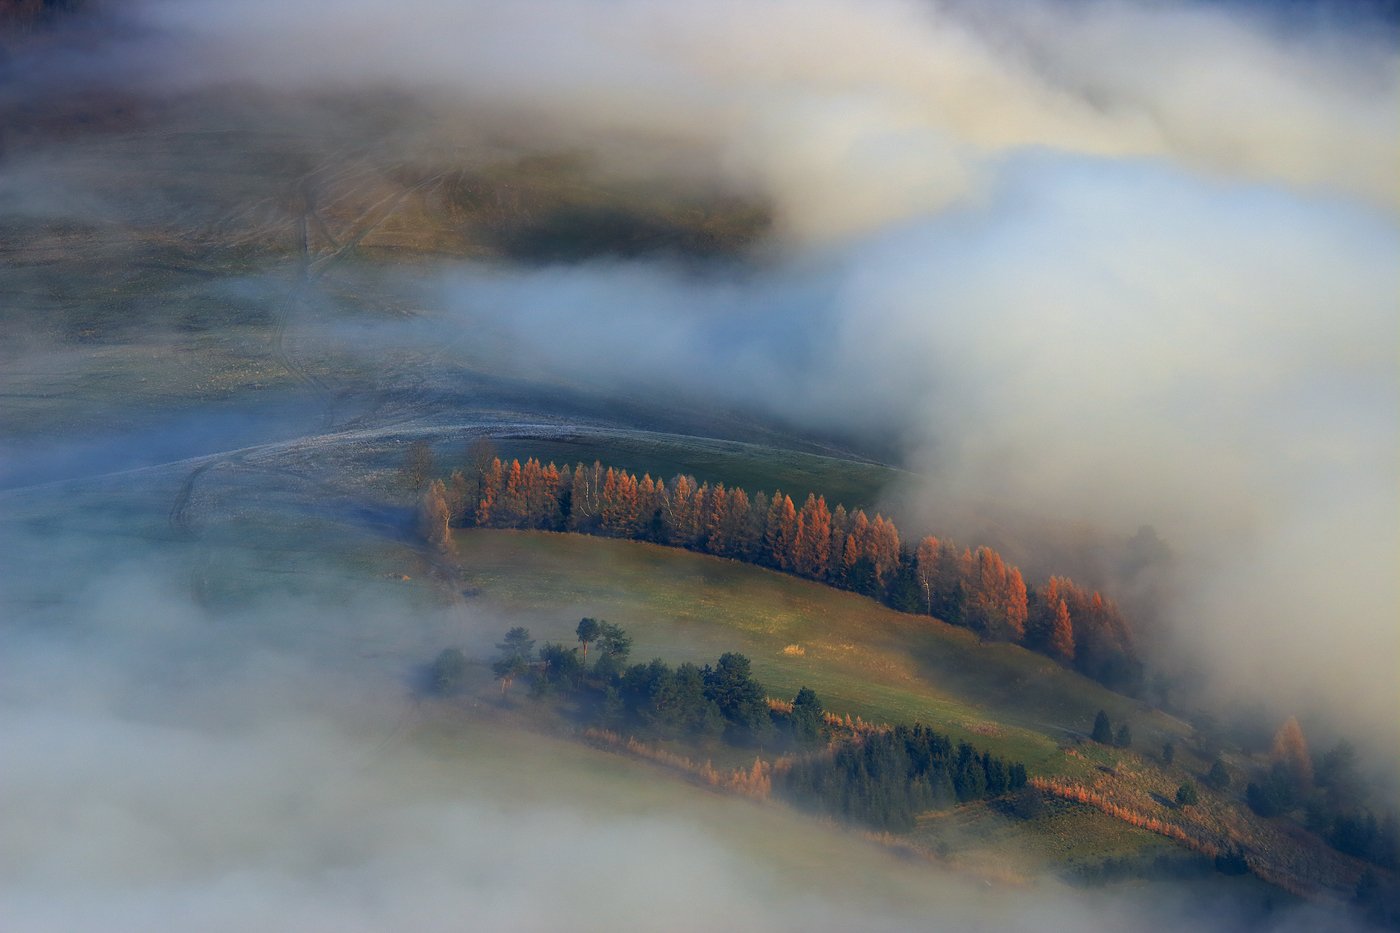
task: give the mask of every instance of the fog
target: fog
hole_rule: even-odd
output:
[[[804,3],[598,4],[564,0],[510,12],[476,4],[342,5],[148,4],[138,10],[156,38],[134,40],[153,56],[133,68],[165,90],[241,85],[287,95],[393,87],[439,115],[429,126],[389,138],[463,143],[486,124],[527,145],[596,147],[615,171],[704,176],[773,203],[777,234],[758,270],[707,277],[657,264],[619,263],[519,271],[470,268],[448,274],[440,303],[530,375],[565,373],[631,394],[678,387],[692,398],[718,397],[820,428],[869,429],[927,484],[896,497],[915,527],[1003,547],[1039,575],[1069,568],[1130,599],[1144,588],[1171,601],[1134,607],[1166,620],[1143,634],[1286,708],[1315,712],[1324,698],[1393,736],[1393,658],[1400,652],[1397,521],[1397,207],[1400,119],[1397,47],[1365,12],[1272,13],[1229,6],[1011,3],[973,10],[951,3]],[[1151,525],[1177,557],[1153,585],[1120,577],[1111,560],[1053,556],[1065,526],[1114,544]]]
[[[451,642],[480,655],[510,622],[345,584],[224,609],[201,600],[201,573],[258,563],[240,510],[250,489],[295,504],[287,473],[324,480],[327,459],[372,469],[347,435],[321,444],[315,421],[386,431],[467,420],[446,400],[473,399],[472,367],[627,405],[740,412],[890,461],[909,477],[882,500],[906,530],[995,545],[1038,578],[1065,570],[1115,595],[1132,611],[1154,672],[1193,685],[1177,702],[1233,708],[1261,700],[1276,720],[1297,712],[1319,739],[1348,733],[1393,764],[1400,693],[1400,486],[1400,56],[1390,23],[1365,10],[1180,3],[543,0],[516,6],[470,2],[218,3],[190,0],[104,9],[12,53],[0,99],[17,128],[0,136],[0,196],[12,293],[3,310],[6,415],[0,487],[21,487],[122,470],[121,482],[4,492],[0,721],[6,757],[0,851],[0,926],[16,929],[250,928],[647,928],[833,929],[926,926],[933,908],[944,928],[1139,929],[1196,925],[1218,907],[1133,899],[1046,888],[1009,896],[964,878],[910,873],[879,852],[860,850],[861,883],[891,896],[836,893],[789,862],[753,856],[749,837],[715,826],[748,819],[747,804],[690,794],[683,813],[618,800],[618,774],[518,781],[550,769],[551,754],[484,727],[447,751],[412,696],[413,666]],[[745,199],[772,214],[762,237],[722,263],[666,254],[545,264],[403,251],[413,268],[326,286],[289,270],[299,199],[317,185],[348,197],[342,216],[378,217],[424,176],[530,154],[586,153],[592,180]],[[276,441],[289,446],[219,491],[221,512],[199,520],[235,542],[172,538],[165,512],[204,455]],[[151,328],[138,364],[55,323],[90,306]],[[165,249],[202,261],[225,229],[239,261],[188,288],[159,277]],[[302,503],[251,526],[299,537]],[[1143,562],[1127,543],[1145,526],[1167,546]],[[1278,928],[1316,929],[1306,913],[1259,921]],[[197,320],[215,305],[246,315],[228,325]],[[69,496],[94,508],[85,529],[71,521]],[[63,237],[85,225],[97,232],[67,255]],[[348,322],[332,322],[343,294],[357,302]],[[275,349],[248,334],[274,320]],[[289,562],[317,561],[303,536]]]
[[[7,750],[0,871],[0,919],[7,930],[141,930],[172,925],[214,930],[555,929],[992,929],[1139,930],[1180,928],[1352,929],[1343,918],[1302,907],[1264,913],[1259,902],[1236,902],[1228,893],[1152,887],[1117,893],[1075,891],[1046,881],[1010,889],[887,853],[852,834],[786,810],[700,790],[567,741],[522,733],[461,709],[415,699],[415,669],[438,645],[456,642],[481,659],[508,620],[477,607],[429,607],[364,582],[346,588],[337,565],[345,544],[299,564],[317,584],[297,595],[268,570],[241,578],[257,592],[230,606],[192,601],[185,571],[190,547],[208,548],[221,566],[265,545],[256,537],[191,544],[128,543],[108,571],[89,572],[77,586],[63,568],[111,549],[101,530],[23,530],[38,500],[12,497],[0,539],[25,573],[6,582],[0,604],[7,614],[26,606],[25,619],[0,631],[0,741]],[[150,531],[128,513],[140,496],[71,494],[103,529],[109,519]]]

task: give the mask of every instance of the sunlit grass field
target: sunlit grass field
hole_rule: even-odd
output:
[[[982,643],[970,632],[928,618],[897,613],[863,597],[741,563],[648,544],[559,534],[469,530],[457,534],[458,551],[474,601],[530,626],[537,639],[572,642],[576,620],[588,614],[618,623],[635,635],[634,658],[704,663],[731,649],[751,657],[755,674],[775,697],[792,697],[801,686],[811,686],[829,709],[878,722],[921,722],[1023,762],[1041,774],[1079,773],[1110,753],[1068,758],[1060,748],[1089,730],[1096,710],[1104,708],[1115,722],[1129,722],[1140,748],[1186,736],[1186,725],[1015,646]]]

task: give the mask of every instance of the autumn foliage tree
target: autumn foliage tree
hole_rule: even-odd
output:
[[[831,543],[831,515],[824,498],[809,494],[797,519],[796,529],[792,545],[792,569],[800,575],[819,580],[825,577],[829,562]]]
[[[973,629],[986,639],[1022,643],[1111,686],[1131,690],[1141,675],[1130,631],[1114,603],[1064,577],[1053,577],[1033,592],[1018,569],[989,547],[971,549],[931,536],[906,549],[893,519],[837,504],[834,508],[820,494],[808,494],[799,509],[790,495],[700,482],[685,473],[665,480],[595,463],[561,467],[535,459],[503,461],[482,444],[475,444],[466,474],[455,474],[444,492],[450,521],[482,527],[540,529],[646,540],[767,566],[873,597],[900,611],[918,612]]]
[[[784,570],[794,570],[793,549],[797,534],[797,513],[792,499],[778,490],[773,496],[767,518],[764,539],[765,556],[772,565]]]
[[[451,550],[452,542],[449,526],[450,513],[447,500],[447,491],[444,483],[440,480],[433,480],[421,494],[417,509],[417,523],[419,535],[429,546],[441,551]]]
[[[1294,793],[1300,793],[1311,787],[1313,779],[1312,761],[1305,738],[1296,717],[1289,717],[1275,735],[1271,756],[1273,764],[1282,766],[1294,785]]]

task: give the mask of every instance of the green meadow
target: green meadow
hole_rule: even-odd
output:
[[[923,722],[1025,763],[1038,774],[1075,774],[1095,765],[1099,755],[1067,756],[1062,749],[1090,729],[1096,711],[1104,708],[1115,722],[1130,722],[1139,747],[1155,747],[1188,734],[1185,724],[1016,646],[983,643],[970,632],[929,618],[894,612],[866,598],[746,564],[643,543],[560,534],[466,529],[455,538],[466,584],[476,604],[528,625],[537,639],[571,642],[576,621],[585,614],[620,624],[635,636],[633,659],[706,662],[731,649],[750,656],[755,674],[775,697],[790,698],[803,685],[813,688],[828,709],[877,722]]]

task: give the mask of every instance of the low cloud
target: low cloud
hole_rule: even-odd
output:
[[[0,205],[19,230],[90,224],[113,252],[87,292],[60,247],[3,280],[25,288],[4,319],[7,345],[50,353],[55,309],[117,300],[152,242],[246,223],[292,243],[298,175],[367,179],[366,206],[394,199],[404,168],[457,169],[523,153],[588,150],[602,174],[736,194],[772,206],[776,228],[740,262],[721,267],[621,260],[548,266],[445,262],[385,288],[438,311],[331,336],[338,354],[374,361],[390,346],[430,346],[520,377],[583,383],[610,397],[720,402],[887,450],[917,478],[890,495],[905,528],[996,545],[1038,575],[1067,568],[1150,611],[1156,657],[1211,671],[1217,691],[1268,697],[1279,714],[1313,708],[1319,723],[1394,736],[1400,450],[1397,367],[1400,99],[1396,44],[1366,18],[1273,16],[1224,4],[811,2],[657,4],[552,0],[522,8],[476,3],[141,2],[123,13],[122,28],[13,69],[0,101],[10,112],[91,81],[133,99],[129,125],[93,127],[94,149],[69,131],[6,136]],[[588,776],[517,798],[475,757],[392,738],[406,715],[407,657],[426,658],[461,632],[458,618],[412,616],[399,604],[276,600],[244,614],[211,610],[143,567],[100,578],[93,572],[132,532],[111,513],[80,538],[0,538],[20,572],[1,583],[0,746],[30,750],[10,771],[0,859],[1,925],[18,929],[141,928],[176,917],[190,926],[621,928],[723,924],[762,929],[924,926],[924,902],[906,911],[776,876],[708,822],[715,812],[641,814],[613,806]],[[1131,929],[1200,922],[1192,908],[1053,893],[990,897],[941,878],[933,887],[947,928]],[[114,438],[50,443],[40,430],[0,460],[8,484],[49,479],[141,448],[189,457],[241,436],[282,437],[282,422],[235,406],[235,426],[113,422]],[[241,266],[201,295],[257,294],[248,306],[283,308],[290,278]],[[1175,557],[1145,569],[1103,556],[1149,524]],[[30,591],[48,567],[71,567],[75,600]],[[514,746],[499,753],[506,774],[548,767]],[[482,652],[505,620],[489,619],[463,637]],[[70,382],[101,372],[105,357],[83,351]],[[391,638],[399,670],[360,651]],[[163,486],[135,511],[165,522]],[[1291,913],[1273,928],[1316,929],[1316,917]],[[160,308],[184,308],[191,295],[160,292]],[[26,534],[55,520],[30,511]]]
[[[7,763],[0,869],[0,919],[14,930],[142,930],[170,924],[221,931],[262,927],[319,930],[442,929],[676,929],[833,930],[852,929],[1150,930],[1171,923],[1207,929],[1350,929],[1342,919],[1306,909],[1272,914],[1244,901],[1203,899],[1167,885],[1130,896],[1069,890],[1047,881],[1012,891],[899,858],[802,815],[671,783],[673,779],[587,749],[477,721],[470,713],[414,703],[405,686],[416,646],[364,656],[356,638],[384,637],[387,611],[402,643],[444,638],[436,617],[366,592],[344,595],[347,606],[266,585],[253,610],[215,611],[188,600],[181,576],[141,570],[135,562],[54,600],[61,576],[33,575],[4,592],[4,609],[44,596],[51,609],[0,635],[0,742],[22,752]],[[486,650],[479,637],[508,621],[470,612],[454,622],[472,652]],[[83,549],[81,533],[45,541],[50,553]],[[8,525],[4,541],[35,543]]]

